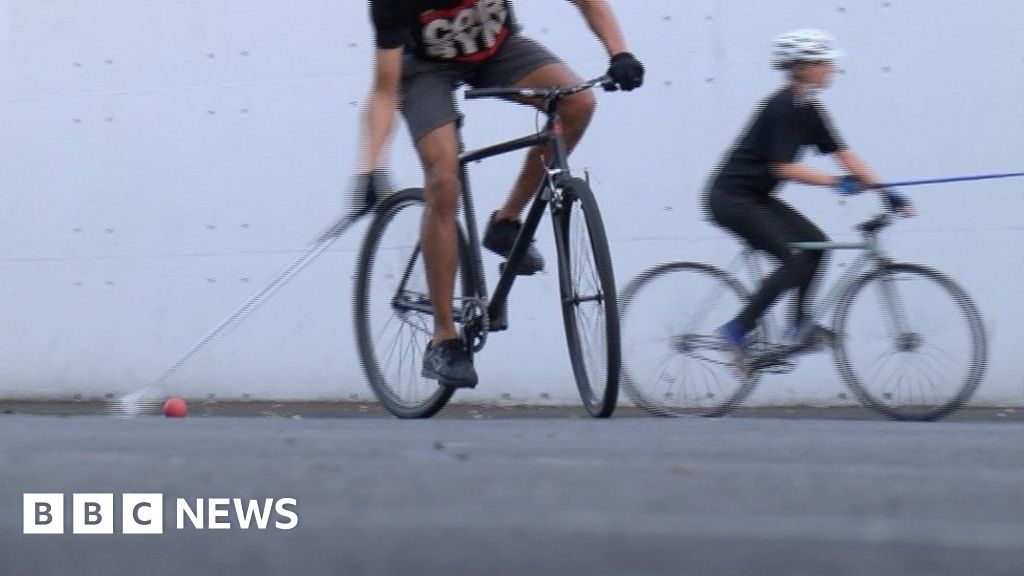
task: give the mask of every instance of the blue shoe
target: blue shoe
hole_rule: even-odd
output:
[[[731,356],[732,362],[743,377],[749,377],[751,370],[749,362],[749,342],[747,336],[747,332],[735,319],[717,328],[716,333],[725,345]]]

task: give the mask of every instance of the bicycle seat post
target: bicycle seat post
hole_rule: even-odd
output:
[[[545,130],[554,136],[549,142],[552,153],[552,157],[549,162],[549,174],[552,167],[568,169],[568,152],[566,148],[563,133],[563,124],[557,109],[561,98],[558,96],[551,96],[546,101],[545,106],[547,118]]]

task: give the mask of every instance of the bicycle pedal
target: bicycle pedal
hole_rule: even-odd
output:
[[[793,361],[784,360],[766,367],[760,371],[771,374],[788,374],[795,370],[796,365]]]
[[[819,352],[823,352],[829,349],[832,346],[817,342],[809,342],[800,345],[791,347],[788,353],[789,356],[794,356],[810,354]]]
[[[792,372],[796,368],[796,363],[786,358],[756,358],[751,361],[750,368],[752,372],[760,372],[772,374],[784,374]]]
[[[521,269],[516,272],[516,276],[531,276],[536,274],[537,270],[523,270]],[[503,275],[507,267],[507,261],[499,262],[499,275]]]
[[[787,358],[795,352],[788,347],[767,351],[759,355],[754,356],[748,361],[751,370],[760,371],[769,371],[783,365],[792,365],[792,362]]]

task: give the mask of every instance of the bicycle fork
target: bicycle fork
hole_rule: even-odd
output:
[[[907,352],[915,350],[920,344],[920,335],[913,332],[910,328],[902,299],[897,288],[897,281],[889,271],[882,267],[880,290],[881,290],[883,307],[892,321],[891,327],[892,331],[890,335],[895,345],[896,350],[900,352]]]

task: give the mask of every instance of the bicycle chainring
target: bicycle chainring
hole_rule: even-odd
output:
[[[490,329],[490,321],[488,313],[488,298],[471,297],[462,300],[462,316],[463,322],[462,327],[463,339],[474,352],[478,352],[485,346]]]

